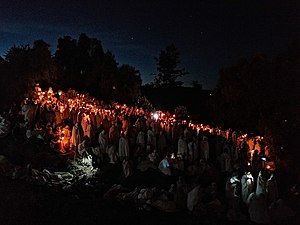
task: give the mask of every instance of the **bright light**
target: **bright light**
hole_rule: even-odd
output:
[[[159,116],[156,112],[155,114],[154,112],[153,117],[155,120],[158,120]]]

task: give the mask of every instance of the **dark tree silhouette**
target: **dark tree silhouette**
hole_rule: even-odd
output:
[[[8,50],[5,55],[5,59],[0,65],[2,73],[2,87],[0,91],[2,96],[8,96],[0,101],[4,102],[8,104],[14,101],[20,101],[24,96],[24,95],[29,89],[34,87],[36,83],[40,83],[48,86],[49,85],[54,84],[58,75],[58,71],[56,65],[53,61],[51,57],[51,53],[49,49],[49,45],[45,41],[39,40],[34,42],[32,49],[29,45],[14,46]]]
[[[220,77],[213,98],[213,103],[215,119],[224,126],[236,128],[242,130],[246,129],[250,132],[259,132],[268,136],[273,136],[275,146],[288,145],[295,133],[299,124],[299,120],[296,114],[299,113],[299,107],[294,103],[299,102],[299,89],[296,85],[299,81],[299,52],[296,56],[294,49],[293,51],[271,59],[261,54],[257,54],[249,61],[243,59],[230,67],[224,68],[220,71]]]
[[[135,68],[128,65],[119,66],[114,56],[110,51],[104,51],[100,39],[91,38],[82,33],[77,40],[69,36],[58,39],[57,49],[53,58],[47,43],[42,40],[35,41],[32,47],[28,45],[14,46],[9,49],[5,55],[5,58],[0,58],[0,72],[1,76],[0,95],[8,97],[0,99],[1,109],[15,101],[19,101],[23,99],[25,94],[34,87],[37,82],[42,86],[50,86],[65,89],[73,88],[79,91],[85,92],[103,100],[110,101],[118,100],[127,103],[132,103],[137,99],[140,94],[141,80],[140,74]]]
[[[59,64],[62,71],[61,82],[63,88],[74,88],[81,91],[87,92],[97,97],[107,101],[114,100],[121,100],[126,103],[132,102],[133,98],[137,98],[140,92],[141,80],[139,73],[135,73],[136,69],[129,69],[131,66],[126,66],[118,68],[118,64],[113,54],[109,50],[104,51],[101,43],[98,39],[88,37],[86,34],[80,34],[78,41],[67,36],[58,40],[58,47],[55,54],[55,58]],[[128,91],[123,91],[125,85]]]
[[[182,76],[187,74],[187,73],[184,68],[179,68],[180,60],[179,55],[180,57],[178,50],[174,44],[172,44],[168,46],[167,45],[166,49],[161,51],[159,56],[156,60],[157,64],[157,74],[155,74],[155,76],[154,83],[156,87],[175,87],[180,86],[184,83],[180,81],[178,81],[178,78],[182,77]]]
[[[194,80],[192,82],[192,87],[196,89],[202,89],[202,85],[198,82],[200,81]]]
[[[116,86],[117,91],[119,94],[117,98],[120,102],[125,102],[134,103],[137,99],[136,97],[140,95],[140,87],[142,83],[142,82],[139,71],[137,70],[133,67],[129,65],[122,65],[118,70],[118,82]]]

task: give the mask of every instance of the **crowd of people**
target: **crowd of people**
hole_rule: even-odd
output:
[[[230,220],[244,220],[248,212],[251,221],[258,223],[268,223],[275,217],[269,216],[285,206],[279,197],[276,179],[275,156],[274,152],[264,137],[245,134],[227,129],[216,128],[206,125],[194,123],[188,119],[163,111],[148,111],[140,107],[129,106],[115,103],[108,105],[98,101],[88,95],[80,94],[73,90],[55,92],[51,89],[44,91],[36,84],[35,91],[22,103],[21,114],[25,117],[22,125],[26,130],[27,138],[37,137],[50,144],[53,150],[76,159],[91,157],[93,166],[99,168],[106,164],[122,165],[124,178],[130,177],[138,170],[156,169],[168,177],[175,177],[177,181],[171,186],[169,198],[174,202],[177,208],[182,209],[186,208],[196,215],[212,212],[217,214],[226,208],[227,215]],[[226,201],[226,207],[222,203],[222,195]],[[276,214],[277,222],[283,219]]]

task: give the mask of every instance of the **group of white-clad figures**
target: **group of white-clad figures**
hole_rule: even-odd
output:
[[[240,200],[248,206],[248,211],[251,221],[260,224],[268,224],[272,222],[280,223],[280,221],[284,221],[293,215],[292,210],[284,204],[282,199],[279,199],[278,189],[274,171],[266,170],[261,170],[258,175],[256,181],[250,172],[246,172],[239,180],[239,176],[233,176],[227,180],[225,189],[226,191],[226,198],[228,199],[229,207],[228,216],[234,219],[239,216],[239,212]]]
[[[70,148],[74,148],[79,157],[85,155],[85,153],[92,154],[99,162],[103,162],[105,157],[108,156],[108,162],[114,164],[121,162],[123,166],[124,177],[129,177],[134,169],[130,160],[137,155],[143,155],[157,168],[166,175],[172,175],[172,167],[185,172],[187,165],[197,165],[202,162],[208,162],[211,160],[210,139],[212,135],[204,131],[196,133],[186,125],[179,124],[164,124],[145,116],[141,117],[128,115],[114,115],[110,117],[106,115],[102,117],[98,125],[93,125],[94,121],[91,117],[83,114],[80,121],[78,123],[78,115],[73,126],[66,126],[61,129],[64,134],[64,140],[68,140]],[[242,176],[234,175],[226,182],[226,196],[228,200],[230,212],[232,217],[237,217],[239,205],[238,201],[243,201],[248,207],[250,218],[253,222],[260,223],[268,223],[270,219],[268,206],[271,204],[283,207],[282,201],[278,199],[278,189],[274,173],[263,169],[259,173],[256,180],[249,171]],[[231,146],[226,139],[222,146],[222,150],[215,154],[220,166],[220,172],[228,175],[233,169],[234,164],[241,161],[237,160],[242,157],[236,146]],[[33,121],[34,113],[24,106],[23,111],[25,117],[25,121]],[[100,129],[96,138],[93,126],[95,126]],[[91,139],[97,139],[97,144],[91,144]]]

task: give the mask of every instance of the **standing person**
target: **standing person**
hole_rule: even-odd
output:
[[[108,156],[110,161],[108,162],[112,164],[118,163],[117,162],[116,146],[115,145],[110,145],[109,147],[108,145],[107,152]]]
[[[277,183],[275,178],[274,173],[271,173],[271,174],[268,180],[267,179],[266,190],[266,194],[268,202],[268,203],[272,203],[276,201],[278,198],[278,192]]]
[[[266,187],[267,183],[265,171],[263,171],[261,170],[258,175],[257,181],[256,194],[257,196],[261,194],[264,194],[265,196],[266,192]]]
[[[206,160],[207,162],[209,159],[209,145],[208,140],[206,136],[203,136],[203,138],[200,144],[201,148],[202,158]]]
[[[242,191],[242,198],[245,203],[246,203],[249,196],[253,191],[254,187],[254,179],[251,173],[249,172],[248,172],[244,174],[241,179]]]
[[[162,156],[163,155],[166,153],[165,150],[167,146],[167,142],[166,137],[163,131],[160,131],[158,139],[158,143],[157,145],[159,154]]]
[[[248,209],[250,217],[250,220],[258,224],[268,224],[270,221],[269,213],[268,212],[268,208],[266,203],[264,194],[261,194],[257,195],[253,195],[252,199],[249,200],[249,207]]]
[[[99,147],[99,152],[102,163],[104,160],[104,155],[107,151],[107,142],[105,134],[105,131],[104,130],[100,132],[99,135],[98,139]]]
[[[183,155],[187,155],[188,147],[186,142],[183,138],[182,135],[181,135],[178,141],[178,148],[177,155],[181,156],[182,157]]]
[[[120,161],[124,161],[122,160],[127,159],[129,158],[129,147],[127,139],[126,140],[124,132],[121,132],[121,136],[119,140],[119,157]]]
[[[72,130],[70,142],[71,149],[74,149],[76,154],[77,153],[79,152],[77,152],[79,144],[82,142],[83,136],[83,131],[81,127],[80,123],[77,122],[73,127]]]
[[[119,132],[117,126],[114,124],[113,123],[109,130],[109,140],[111,143],[116,145],[116,147],[119,139]]]
[[[221,172],[227,176],[231,171],[231,159],[229,153],[228,155],[228,150],[229,149],[225,148],[223,153],[221,154],[219,159],[220,163]]]
[[[147,151],[149,147],[148,146],[150,146],[150,152],[151,150],[152,149],[156,149],[156,138],[154,133],[151,126],[150,128],[149,126],[148,132],[147,130]]]
[[[136,154],[138,154],[138,155],[143,153],[145,149],[145,135],[143,131],[141,130],[140,130],[137,136],[136,142],[137,146],[137,149]]]
[[[192,137],[194,138],[189,142],[188,147],[188,156],[190,157],[188,157],[192,163],[193,162],[196,161],[199,157],[199,156],[198,152],[199,154],[198,148],[197,139],[196,137]]]

